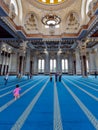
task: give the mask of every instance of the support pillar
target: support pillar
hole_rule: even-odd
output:
[[[81,64],[80,55],[79,48],[77,48],[75,53],[76,59],[76,73],[77,75],[81,75]]]
[[[79,48],[80,46],[80,51],[81,65],[81,72],[83,77],[87,77],[87,71],[86,58],[86,43],[82,43],[80,40]]]
[[[57,56],[57,72],[60,72],[60,74],[62,70],[61,69],[61,57],[60,59],[61,55],[58,51]]]
[[[50,73],[50,71],[48,70],[50,70],[49,57],[49,53],[47,53],[49,52],[45,53],[45,73],[46,75]]]
[[[34,74],[38,74],[38,62],[37,53],[34,53]]]

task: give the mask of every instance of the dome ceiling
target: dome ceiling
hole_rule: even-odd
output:
[[[73,4],[76,0],[28,0],[29,3],[36,7],[40,9],[49,10],[57,10],[65,8]]]

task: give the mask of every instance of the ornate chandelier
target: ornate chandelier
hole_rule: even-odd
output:
[[[62,19],[58,16],[54,14],[49,14],[45,15],[43,18],[42,16],[42,20],[41,20],[44,25],[49,26],[55,26],[59,24],[60,24],[61,20]]]

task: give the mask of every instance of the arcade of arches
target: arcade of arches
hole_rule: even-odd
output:
[[[0,0],[0,58],[0,75],[4,75],[8,72],[12,75],[16,75],[17,73],[26,74],[30,73],[34,74],[47,74],[51,73],[60,72],[64,73],[64,74],[79,75],[87,76],[89,74],[93,74],[96,70],[98,73],[98,0],[74,0],[74,2],[71,0],[66,1],[66,0],[50,1],[38,0],[32,1],[34,0]]]

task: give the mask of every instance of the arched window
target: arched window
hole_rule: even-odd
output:
[[[43,73],[45,68],[45,64],[44,66],[45,62],[44,59],[39,59],[38,62],[38,71],[39,73]]]
[[[66,59],[62,59],[62,72],[68,72],[68,60]]]
[[[50,72],[56,72],[56,59],[50,59]]]

